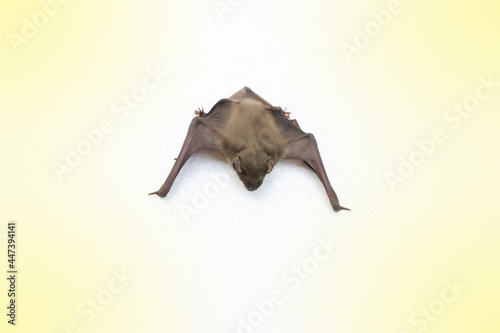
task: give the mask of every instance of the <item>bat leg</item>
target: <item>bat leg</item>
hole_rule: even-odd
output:
[[[316,140],[312,134],[307,133],[290,142],[289,145],[288,150],[284,158],[287,159],[294,159],[303,160],[317,175],[323,184],[333,209],[337,212],[341,210],[349,210],[351,209],[341,206],[339,203],[338,197],[332,187],[325,170],[319,151]]]
[[[197,117],[192,120],[192,121],[180,152],[166,180],[159,190],[151,193],[148,195],[157,195],[164,198],[167,195],[171,188],[175,179],[183,166],[194,152],[205,150],[220,151],[220,149],[216,137],[216,133],[204,123],[204,119]]]

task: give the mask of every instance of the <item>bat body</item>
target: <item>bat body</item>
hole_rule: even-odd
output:
[[[254,92],[249,87],[245,87],[227,99],[223,99],[216,103],[207,114],[201,110],[194,112],[199,116],[192,119],[185,141],[177,159],[167,179],[158,191],[151,193],[163,197],[167,195],[179,171],[192,154],[198,151],[207,150],[222,152],[235,171],[247,190],[253,191],[260,187],[266,174],[270,172],[280,159],[295,159],[304,161],[318,176],[323,183],[333,209],[339,211],[347,208],[340,206],[337,196],[329,181],[320,156],[316,141],[313,135],[302,131],[295,120],[290,120],[287,113],[280,108],[273,106]]]

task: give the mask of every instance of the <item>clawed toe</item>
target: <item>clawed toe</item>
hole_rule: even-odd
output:
[[[193,112],[196,114],[196,116],[201,118],[205,116],[205,113],[203,107],[199,108]]]

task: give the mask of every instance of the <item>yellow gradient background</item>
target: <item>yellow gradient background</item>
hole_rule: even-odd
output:
[[[390,1],[321,1],[307,4],[302,1],[241,1],[219,17],[212,1],[128,1],[96,4],[74,0],[62,5],[34,37],[14,51],[7,34],[21,34],[23,20],[42,10],[38,1],[1,1],[0,20],[0,207],[0,270],[6,274],[6,222],[17,220],[19,281],[17,326],[6,324],[7,281],[0,282],[1,331],[61,333],[72,320],[82,332],[237,332],[237,316],[246,317],[254,300],[261,300],[279,286],[281,273],[308,256],[318,237],[333,236],[343,245],[255,332],[372,332],[376,333],[429,332],[500,332],[500,296],[500,175],[500,86],[455,130],[443,117],[447,109],[473,95],[481,77],[500,83],[500,4],[496,1],[400,1],[401,12],[347,62],[340,45],[353,42],[357,30],[374,20],[370,13],[387,8]],[[194,108],[202,104],[207,112],[218,99],[228,96],[246,84],[274,104],[288,106],[303,128],[316,136],[335,190],[352,212],[333,213],[317,179],[295,165],[286,164],[275,171],[262,208],[249,206],[252,200],[232,173],[231,181],[191,225],[182,220],[178,203],[189,202],[192,189],[204,176],[187,170],[182,179],[188,190],[178,185],[174,196],[161,200],[145,196],[163,181],[181,144]],[[61,182],[52,168],[54,161],[64,162],[67,147],[75,147],[83,138],[82,131],[95,129],[103,118],[112,119],[113,131]],[[428,139],[435,128],[443,129],[447,138],[410,176],[390,190],[385,173],[397,172],[400,157],[407,158],[417,147],[414,141]],[[123,120],[112,109],[112,103],[141,83],[150,68],[159,68],[169,75]],[[422,331],[409,323],[409,316],[439,297],[447,279],[468,287]],[[78,307],[107,288],[114,275],[124,269],[134,278],[89,322],[76,313]],[[230,262],[223,260],[242,239],[252,256]],[[303,172],[311,186],[303,189],[288,184],[287,172]],[[236,279],[247,270],[263,277],[250,287]],[[198,167],[231,174],[222,162]],[[249,299],[239,299],[231,293],[249,287]],[[234,195],[241,199],[241,207],[224,205]],[[283,210],[273,208],[272,202],[282,203]],[[307,109],[313,99],[319,108]],[[257,250],[260,241],[268,252]]]

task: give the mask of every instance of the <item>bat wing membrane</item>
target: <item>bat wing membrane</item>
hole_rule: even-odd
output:
[[[335,211],[346,210],[350,210],[350,209],[340,206],[338,198],[332,187],[325,170],[314,135],[310,133],[306,133],[299,128],[297,124],[287,118],[287,117],[279,107],[274,107],[271,111],[276,125],[283,137],[288,140],[287,147],[285,154],[284,159],[302,160],[315,172],[323,184],[327,193],[330,202],[334,210]]]
[[[165,197],[170,190],[178,174],[183,166],[194,153],[205,150],[214,151],[221,151],[218,140],[218,131],[226,125],[228,117],[228,113],[231,112],[231,101],[224,99],[216,103],[212,109],[206,114],[202,112],[200,117],[195,117],[191,122],[184,142],[180,152],[171,170],[169,175],[159,190],[149,194],[152,195],[156,194],[161,197]]]

